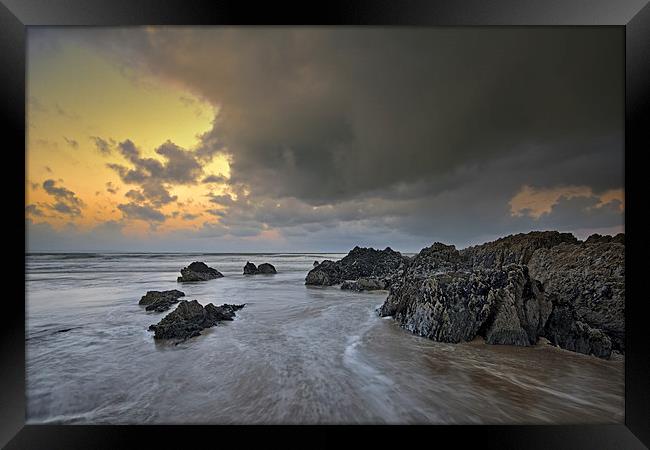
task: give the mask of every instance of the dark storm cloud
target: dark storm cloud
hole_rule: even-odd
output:
[[[622,151],[622,35],[620,30],[592,29],[375,29],[199,30],[168,29],[137,39],[130,33],[130,49],[149,69],[182,81],[222,107],[213,130],[203,138],[221,150],[226,146],[232,157],[231,181],[247,183],[254,192],[282,196],[295,196],[314,204],[359,196],[366,192],[441,176],[460,167],[478,165],[495,158],[513,156],[524,146],[544,145],[552,150],[544,158],[559,165],[577,153],[591,153],[590,143],[595,135],[618,141],[613,153]],[[574,146],[570,152],[560,148],[568,141]],[[571,171],[556,176],[571,177]]]
[[[84,205],[83,201],[77,197],[74,192],[62,186],[60,187],[56,186],[56,181],[49,179],[43,182],[42,187],[48,194],[54,198],[55,202],[48,207],[53,210],[62,214],[72,216],[77,216],[81,215],[81,209]]]

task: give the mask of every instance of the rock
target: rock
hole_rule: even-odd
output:
[[[388,278],[403,265],[408,262],[408,258],[403,257],[399,252],[394,251],[388,247],[383,250],[377,250],[370,248],[361,248],[357,246],[352,250],[342,259],[338,261],[325,260],[314,268],[307,274],[305,284],[310,285],[323,285],[327,286],[341,283],[346,280],[356,280],[362,277],[371,277],[383,279]]]
[[[423,249],[412,261],[402,278],[391,287],[388,298],[377,312],[382,316],[393,316],[400,325],[411,332],[437,341],[454,343],[472,340],[481,335],[491,344],[532,345],[536,342],[550,311],[550,305],[542,293],[540,284],[531,279],[525,266],[512,264],[499,268],[470,270],[464,266],[460,253],[452,246],[436,243],[430,247]]]
[[[614,236],[595,234],[590,235],[584,242],[585,245],[604,243],[609,243],[613,242],[617,243],[624,244],[624,233],[620,233]]]
[[[508,279],[507,286],[495,292],[496,303],[495,308],[492,312],[493,318],[489,318],[485,324],[486,328],[485,337],[488,344],[505,344],[526,346],[535,344],[543,330],[552,308],[551,303],[544,294],[541,284],[536,280],[530,278],[527,267],[522,265],[510,265],[503,268],[507,273]]]
[[[162,319],[158,324],[149,326],[149,330],[154,331],[154,339],[174,339],[183,341],[192,337],[200,335],[201,330],[214,326],[220,321],[227,320],[232,320],[235,316],[235,311],[242,308],[245,305],[231,305],[225,304],[216,308],[211,302],[204,307],[195,300],[189,301],[182,300],[179,304],[177,308]]]
[[[180,282],[205,281],[222,277],[224,276],[221,273],[215,269],[207,266],[204,262],[193,262],[187,267],[181,269],[181,277],[178,277],[177,281]]]
[[[152,311],[162,312],[169,309],[174,304],[178,302],[180,297],[186,296],[183,292],[178,290],[169,290],[167,291],[149,291],[140,299],[139,304],[145,306],[147,311]]]
[[[382,280],[375,278],[366,277],[362,277],[355,281],[344,281],[341,286],[341,289],[346,290],[360,291],[373,290],[381,290],[386,289],[386,283]]]
[[[314,267],[318,266],[319,264],[319,262],[318,261],[314,261],[313,266]]]
[[[437,243],[423,250],[390,275],[389,295],[377,312],[381,316],[393,316],[400,325],[414,333],[439,341],[448,342],[469,341],[480,335],[490,344],[534,345],[540,338],[548,339],[552,344],[568,350],[609,358],[613,350],[624,352],[624,234],[609,236],[592,235],[583,243],[570,234],[548,231],[513,235],[459,251],[455,247]],[[334,265],[318,272],[324,279],[341,277],[341,267]],[[352,289],[357,285],[347,282],[345,287]]]
[[[277,272],[274,266],[268,263],[263,263],[256,267],[256,265],[248,261],[244,267],[244,275],[267,274],[276,274]]]
[[[624,353],[625,319],[625,254],[624,235],[610,236],[596,236],[592,235],[582,244],[562,244],[549,249],[541,249],[535,252],[528,265],[531,275],[542,283],[546,294],[553,303],[553,312],[545,328],[545,336],[555,344],[563,348],[603,357],[608,357],[612,348]]]
[[[307,274],[305,284],[308,285],[319,285],[328,286],[340,282],[341,278],[339,267],[336,262],[329,260],[325,260],[313,269]]]
[[[252,263],[247,261],[247,262],[244,267],[243,272],[244,275],[251,275],[256,274],[258,270],[255,264]]]
[[[462,261],[459,253],[453,245],[447,245],[440,243],[434,243],[432,246],[422,249],[408,264],[401,267],[394,276],[390,287],[390,291],[389,295],[379,311],[381,316],[393,316],[399,307],[407,298],[417,295],[417,288],[427,278],[432,275],[458,271],[461,267]]]
[[[269,263],[263,263],[258,266],[258,273],[265,274],[276,274],[277,272],[274,266]]]
[[[600,330],[589,326],[589,325],[577,319],[572,308],[567,305],[558,306],[554,304],[552,312],[546,324],[544,331],[544,336],[549,339],[551,343],[561,348],[572,351],[597,356],[603,358],[608,358],[612,350],[612,342],[610,338]]]
[[[555,231],[534,231],[534,232],[511,235],[483,244],[466,248],[460,252],[465,264],[470,267],[487,269],[498,268],[508,264],[527,264],[535,251],[541,248],[550,248],[563,243],[578,243],[577,238],[570,233],[562,233]]]

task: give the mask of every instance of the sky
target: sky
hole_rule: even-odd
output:
[[[582,239],[593,233],[612,234],[624,231],[624,35],[620,27],[464,28],[337,27],[127,27],[123,28],[29,27],[27,56],[26,223],[28,252],[124,251],[207,252],[345,252],[357,245],[414,252],[437,241],[464,247],[514,233],[541,230],[569,231]]]

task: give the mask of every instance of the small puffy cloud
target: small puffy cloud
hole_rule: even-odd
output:
[[[202,183],[213,183],[222,184],[227,182],[227,180],[224,176],[220,175],[210,175],[203,178]]]
[[[106,183],[106,191],[112,194],[116,194],[119,190],[119,188],[113,185],[113,183],[109,181],[109,182]]]
[[[143,202],[146,200],[144,196],[141,192],[134,190],[130,190],[124,195],[128,198],[136,202]]]
[[[90,136],[90,138],[94,143],[97,149],[100,153],[104,155],[108,155],[112,153],[112,147],[116,144],[112,139],[106,140],[100,137],[96,136]]]
[[[40,217],[44,216],[43,212],[38,206],[34,204],[30,204],[25,207],[26,214],[28,215]]]
[[[125,219],[132,219],[148,221],[161,222],[165,221],[165,215],[161,212],[149,206],[136,204],[136,203],[131,202],[126,204],[119,204],[118,209],[122,212]]]
[[[68,138],[64,136],[64,139],[68,145],[74,149],[76,149],[75,150],[79,148],[79,144],[78,141],[74,140],[75,139]]]
[[[81,209],[84,205],[83,201],[77,197],[74,192],[62,186],[58,187],[53,179],[48,179],[43,182],[42,187],[48,194],[54,198],[55,203],[48,206],[53,210],[62,214],[72,216],[77,216],[81,215]]]

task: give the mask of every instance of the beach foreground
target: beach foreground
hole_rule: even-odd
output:
[[[624,362],[622,357],[608,360],[564,350],[545,344],[528,347],[485,344],[481,339],[459,344],[439,343],[404,331],[393,319],[379,317],[375,311],[386,299],[387,291],[357,292],[331,287],[304,286],[305,275],[313,266],[314,260],[340,259],[344,254],[57,254],[27,256],[27,423],[133,424],[284,423],[476,423],[485,424],[622,423],[624,415]],[[200,335],[177,345],[155,341],[148,325],[158,323],[166,313],[147,311],[137,303],[147,290],[182,289],[187,300],[197,300],[201,304],[246,303],[234,320],[204,330]],[[225,277],[198,283],[177,284],[178,269],[197,259],[222,272]],[[278,274],[246,276],[241,271],[247,261],[268,262],[276,266]]]

